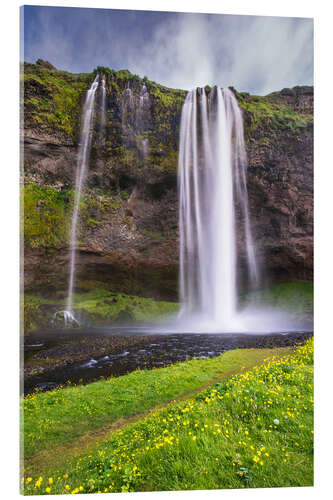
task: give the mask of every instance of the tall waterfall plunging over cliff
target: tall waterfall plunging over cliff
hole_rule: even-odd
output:
[[[64,313],[65,322],[77,322],[72,311],[72,301],[74,282],[76,254],[77,228],[79,213],[79,204],[88,166],[91,146],[93,117],[94,111],[95,95],[98,85],[99,75],[97,74],[90,88],[87,92],[83,110],[81,130],[76,172],[75,191],[74,205],[70,236],[70,268],[68,292],[67,309]]]
[[[183,106],[181,120],[178,178],[179,198],[180,261],[180,297],[182,304],[180,318],[202,320],[207,324],[226,331],[233,327],[237,314],[237,233],[243,230],[246,248],[249,280],[253,283],[258,279],[258,273],[250,226],[246,180],[246,168],[247,160],[244,142],[242,116],[235,97],[231,90],[214,87],[207,96],[205,88],[199,88],[189,92]],[[236,210],[240,210],[242,223],[238,228],[236,224]]]

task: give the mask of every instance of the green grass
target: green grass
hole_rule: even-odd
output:
[[[250,302],[252,301],[257,302],[263,306],[268,305],[291,311],[295,313],[313,313],[313,283],[297,282],[292,282],[290,283],[279,283],[255,292],[250,293],[246,298],[246,302]]]
[[[136,371],[124,376],[98,381],[85,386],[72,386],[45,393],[37,393],[26,397],[22,402],[24,413],[24,447],[25,457],[30,457],[42,450],[53,445],[69,442],[90,431],[113,423],[122,418],[127,418],[139,412],[144,412],[156,406],[170,401],[204,385],[219,377],[227,376],[240,370],[251,367],[276,353],[285,353],[284,349],[273,350],[269,349],[257,350],[253,349],[229,351],[218,357],[202,360],[193,360],[158,369]]]
[[[242,93],[237,93],[238,104],[247,115],[249,122],[245,128],[245,132],[246,136],[250,137],[258,132],[260,132],[275,143],[281,137],[281,133],[287,131],[289,135],[295,135],[299,136],[303,134],[305,129],[312,126],[313,122],[313,115],[299,112],[294,110],[293,107],[287,104],[274,102],[274,95],[260,96],[252,96]]]
[[[82,294],[75,294],[73,302],[75,308],[84,310],[94,320],[104,319],[103,320],[115,319],[122,314],[126,315],[126,318],[136,321],[142,321],[156,319],[169,314],[175,314],[178,310],[178,303],[163,301],[158,301],[148,298],[112,292],[104,290],[94,290],[94,291]]]
[[[154,321],[167,316],[178,313],[179,304],[175,302],[161,301],[143,297],[121,293],[117,293],[99,288],[96,288],[90,292],[73,294],[73,305],[74,309],[88,315],[93,324],[101,324],[112,321],[127,322]],[[65,307],[67,298],[55,299],[46,299],[25,293],[24,298],[24,330],[26,335],[32,330],[42,327],[50,326],[48,320],[54,312]],[[87,282],[87,286],[96,287],[96,285],[104,286],[104,283]],[[47,314],[44,312],[48,310]]]
[[[91,291],[74,295],[74,305],[75,309],[87,314],[95,325],[110,321],[153,321],[178,312],[179,304],[175,302],[161,301],[129,294],[119,293],[103,289],[104,284],[97,282],[88,282],[84,284],[87,289],[94,289]],[[243,304],[254,302],[264,306],[271,306],[290,311],[297,314],[311,314],[313,310],[313,283],[280,283],[249,294],[241,300]],[[52,305],[54,310],[65,307],[66,299],[45,299],[31,295],[25,293],[24,302],[25,333],[40,327],[47,326],[42,308],[48,305],[51,313]]]
[[[211,387],[191,398],[158,411],[113,433],[91,453],[73,460],[70,466],[48,470],[47,474],[25,479],[25,494],[96,492],[113,492],[260,487],[307,486],[313,485],[313,416],[312,412],[313,394],[313,339],[285,357],[276,358],[245,373],[236,375]]]

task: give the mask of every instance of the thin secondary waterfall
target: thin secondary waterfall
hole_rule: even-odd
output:
[[[150,100],[146,85],[144,84],[142,87],[141,92],[139,98],[139,104],[137,112],[137,123],[136,125],[137,131],[141,136],[145,134],[146,129],[146,125],[145,114],[146,110],[149,109],[150,104]],[[149,151],[149,142],[148,138],[142,138],[140,141],[140,147],[143,158],[146,159]]]
[[[100,135],[99,142],[101,146],[104,145],[105,137],[106,116],[106,94],[105,77],[103,76],[101,83],[101,99],[100,120]]]
[[[180,257],[180,297],[182,304],[180,316],[187,319],[200,317],[218,328],[229,330],[237,314],[237,254],[236,231],[244,230],[249,277],[252,283],[258,279],[258,274],[250,226],[246,180],[246,166],[247,160],[244,142],[242,116],[235,97],[231,90],[214,87],[207,96],[205,88],[198,88],[188,93],[182,109],[180,139],[178,178],[179,201]],[[236,227],[236,210],[238,206],[242,215],[242,228]]]
[[[76,255],[77,227],[79,212],[79,205],[88,165],[91,146],[92,134],[92,126],[94,110],[95,95],[98,85],[99,75],[96,75],[95,79],[87,93],[83,110],[81,130],[76,173],[75,192],[74,205],[70,236],[70,268],[68,292],[67,309],[64,314],[65,323],[77,322],[73,312],[73,292],[75,272]]]

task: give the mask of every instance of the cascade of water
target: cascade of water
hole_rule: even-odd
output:
[[[188,93],[183,106],[181,121],[178,177],[179,199],[180,259],[180,297],[182,304],[180,317],[187,318],[199,316],[219,328],[229,329],[236,316],[237,310],[237,278],[236,267],[237,261],[236,228],[236,205],[240,208],[243,222],[242,226],[245,236],[249,278],[254,283],[258,278],[258,273],[250,226],[246,180],[246,167],[247,161],[244,140],[242,117],[235,96],[231,90],[214,87],[207,98],[205,89],[199,88]]]
[[[105,77],[103,76],[101,83],[101,99],[100,120],[100,145],[103,145],[105,139],[104,135],[105,131],[106,119],[106,92],[105,81]]]
[[[145,117],[145,112],[149,107],[150,103],[149,94],[147,88],[145,84],[143,84],[139,98],[139,105],[137,111],[136,125],[137,133],[142,136],[146,130]],[[149,150],[149,142],[148,138],[143,138],[140,142],[140,147],[142,155],[144,159],[147,157]]]
[[[131,148],[133,143],[133,123],[134,97],[131,89],[128,82],[128,85],[122,93],[121,111],[122,123],[122,133],[125,147]]]
[[[127,102],[128,105],[130,109],[133,109],[134,105],[134,99],[132,91],[130,87],[129,86],[129,82],[128,85],[126,89],[125,90],[125,95]]]
[[[76,251],[75,247],[77,238],[77,227],[79,212],[79,205],[86,173],[88,167],[92,136],[92,125],[96,90],[98,86],[99,75],[96,75],[95,79],[87,93],[84,105],[82,119],[80,140],[78,154],[76,173],[74,207],[73,211],[70,238],[70,267],[68,293],[67,306],[67,312],[64,316],[66,323],[73,323],[77,322],[74,316],[72,308],[73,291],[75,271]]]

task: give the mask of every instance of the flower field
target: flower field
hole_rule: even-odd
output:
[[[298,486],[309,486],[313,484],[313,338],[305,344],[283,356],[277,356],[249,370],[212,385],[208,388],[183,401],[158,409],[137,421],[129,423],[110,433],[91,453],[77,457],[64,465],[33,476],[27,474],[22,479],[22,488],[25,494],[51,494],[203,489]]]

